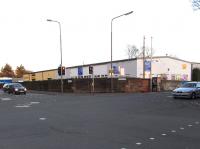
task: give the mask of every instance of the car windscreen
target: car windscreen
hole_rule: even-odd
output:
[[[187,88],[195,88],[196,87],[196,83],[185,83],[180,87]]]
[[[22,85],[20,84],[13,84],[14,87],[22,87]]]

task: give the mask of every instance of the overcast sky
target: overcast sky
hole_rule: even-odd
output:
[[[143,36],[146,35],[146,46],[150,46],[150,37],[153,36],[153,48],[156,56],[171,55],[186,60],[200,62],[200,11],[193,11],[190,0],[72,0],[5,0],[0,1],[0,67],[4,66],[8,62],[14,69],[21,64],[25,66],[26,69],[34,71],[44,70],[57,68],[60,63],[59,34],[59,28],[57,23],[47,22],[46,19],[51,19],[60,21],[62,26],[63,56],[63,65],[67,67],[71,66],[94,63],[101,62],[110,61],[110,42],[111,20],[112,18],[130,11],[134,11],[134,13],[128,16],[124,16],[118,19],[113,22],[113,59],[116,60],[128,58],[126,53],[127,45],[136,45],[136,47],[141,48],[143,43]]]

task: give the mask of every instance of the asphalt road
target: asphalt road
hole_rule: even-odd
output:
[[[0,92],[0,149],[200,149],[200,99],[196,100],[178,99],[173,99],[169,93],[152,93],[120,94],[97,94],[93,95],[85,94],[66,94],[62,95],[58,94],[45,94],[29,93],[26,95],[10,95]]]

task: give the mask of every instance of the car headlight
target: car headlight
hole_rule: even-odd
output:
[[[18,91],[17,87],[16,89],[15,87],[15,91]]]
[[[24,91],[27,91],[26,87],[25,89],[24,87]]]

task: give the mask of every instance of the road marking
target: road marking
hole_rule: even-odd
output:
[[[39,120],[43,120],[42,121],[47,119],[45,118],[39,118]]]
[[[198,121],[194,123],[197,125],[200,123]]]
[[[182,127],[180,127],[180,130],[184,130],[184,128]]]
[[[155,140],[155,138],[151,137],[153,138],[148,138],[151,140]]]
[[[168,134],[161,134],[162,136],[166,136]]]
[[[172,133],[175,133],[177,131],[175,130],[171,130]]]
[[[142,145],[142,143],[138,142],[135,144],[139,146],[140,145]]]
[[[14,107],[21,108],[29,108],[31,106],[27,105],[18,105]]]
[[[192,127],[194,125],[189,124],[188,127]]]
[[[30,104],[39,104],[41,102],[30,102]]]
[[[9,101],[13,99],[10,98],[1,98],[2,101]]]

